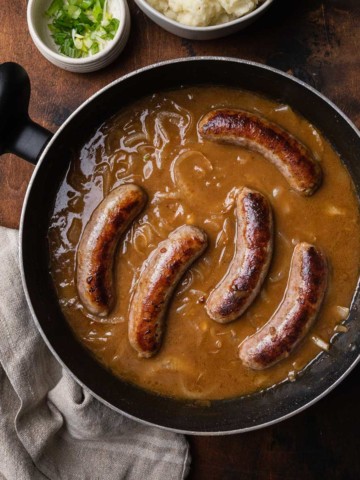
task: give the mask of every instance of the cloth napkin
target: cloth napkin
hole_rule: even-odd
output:
[[[0,292],[0,477],[9,480],[65,479],[74,480],[120,479],[133,480],[176,480],[186,478],[190,461],[187,442],[183,436],[138,423],[115,412],[99,402],[77,384],[69,373],[63,370],[44,343],[34,324],[25,299],[20,278],[17,231],[0,227],[0,269],[1,273]]]

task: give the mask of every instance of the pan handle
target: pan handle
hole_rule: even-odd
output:
[[[4,153],[13,153],[35,165],[42,151],[52,136],[51,132],[39,125],[33,122],[29,116],[28,111],[30,96],[30,81],[27,73],[20,65],[10,62],[0,64],[0,155]]]

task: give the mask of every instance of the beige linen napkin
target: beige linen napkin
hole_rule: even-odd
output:
[[[67,372],[63,371],[44,343],[35,326],[25,300],[20,277],[18,253],[18,232],[0,227],[0,263],[1,279],[0,286],[0,477],[10,480],[64,479],[73,480],[101,479],[108,480],[118,479],[135,480],[177,480],[186,477],[190,461],[187,442],[183,436],[140,424],[113,411],[99,402],[79,386]]]

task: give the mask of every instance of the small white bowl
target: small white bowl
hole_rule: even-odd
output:
[[[271,5],[274,0],[267,0],[253,11],[239,18],[223,24],[205,27],[195,27],[182,24],[169,18],[148,4],[146,0],[135,0],[136,3],[143,12],[152,20],[161,27],[171,33],[184,38],[194,40],[207,40],[214,39],[226,36],[236,32],[246,27],[258,18]]]
[[[30,34],[36,46],[46,59],[57,66],[66,70],[74,72],[83,73],[99,70],[114,61],[124,48],[127,42],[130,31],[130,12],[126,0],[113,0],[109,1],[109,9],[113,16],[119,19],[120,23],[117,31],[113,40],[109,41],[108,45],[97,54],[82,58],[72,58],[59,53],[58,49],[51,36],[48,26],[48,20],[45,15],[45,12],[49,6],[52,0],[29,0],[27,10],[27,21]]]

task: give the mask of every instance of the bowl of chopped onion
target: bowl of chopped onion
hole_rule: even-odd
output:
[[[126,0],[29,0],[27,10],[27,19],[30,34],[36,46],[45,58],[57,66],[66,70],[82,73],[98,70],[108,65],[121,53],[128,39],[130,31],[130,14]]]

